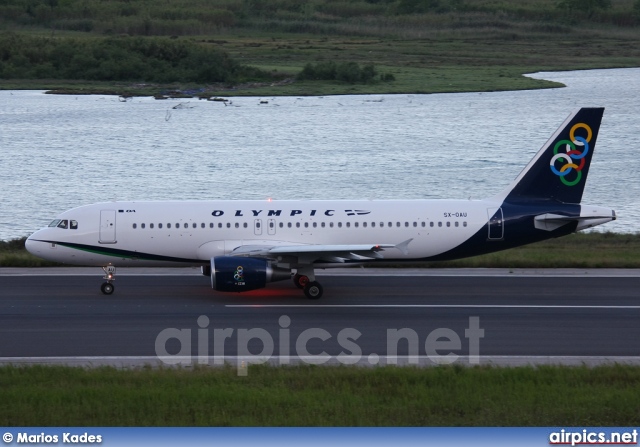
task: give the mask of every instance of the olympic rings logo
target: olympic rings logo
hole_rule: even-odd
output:
[[[234,279],[237,281],[243,281],[243,268],[242,266],[238,266],[236,270],[234,275]]]
[[[551,171],[560,178],[563,183],[568,186],[573,186],[579,183],[581,179],[581,171],[585,164],[585,158],[589,151],[589,143],[593,137],[591,128],[586,123],[577,123],[570,129],[569,140],[561,140],[557,142],[554,148],[554,155],[550,162]],[[585,129],[587,138],[575,135],[577,129]],[[577,174],[573,180],[569,181],[567,177],[574,169]],[[556,169],[555,163],[559,161],[564,163],[560,169]],[[566,151],[558,153],[563,145]],[[582,146],[582,151],[578,150],[577,146]]]

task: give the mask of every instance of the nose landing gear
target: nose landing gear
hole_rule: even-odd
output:
[[[102,267],[103,271],[105,272],[105,276],[102,278],[106,280],[101,286],[101,290],[103,294],[107,295],[111,295],[114,291],[114,286],[111,282],[115,281],[115,277],[116,267],[110,264]]]

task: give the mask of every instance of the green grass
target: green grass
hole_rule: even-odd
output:
[[[565,237],[554,239],[494,253],[452,261],[419,263],[392,265],[402,267],[414,266],[432,268],[462,267],[467,268],[640,268],[640,234],[592,233],[577,233]],[[8,241],[0,241],[0,267],[35,267],[61,265],[39,259],[26,251],[24,244],[25,238]]]
[[[86,369],[66,367],[0,367],[0,384],[4,397],[0,402],[0,418],[6,426],[630,426],[637,425],[640,396],[640,368],[628,366],[579,367],[495,368],[489,367],[377,368],[300,366],[279,368],[258,365],[250,367],[248,377],[238,377],[234,368],[197,368],[193,370],[160,369],[118,370],[111,368]]]
[[[0,241],[0,267],[40,267],[62,265],[60,264],[46,261],[33,255],[26,250],[25,245],[26,237],[15,239],[8,241]]]
[[[71,0],[64,4],[34,5],[26,0],[8,0],[0,9],[0,30],[46,38],[100,39],[112,36],[167,36],[226,51],[237,63],[270,71],[278,80],[282,77],[294,78],[306,64],[327,61],[374,64],[379,73],[393,75],[395,81],[360,84],[332,81],[299,81],[282,84],[275,82],[248,82],[231,85],[211,82],[162,84],[144,83],[139,80],[126,83],[20,79],[0,80],[1,89],[49,89],[64,93],[109,93],[131,95],[152,95],[164,90],[204,89],[203,95],[255,96],[408,93],[476,92],[545,88],[558,85],[522,77],[523,72],[632,67],[640,65],[640,0],[613,0],[610,8],[586,13],[581,7],[570,10],[559,8],[560,0],[509,1],[479,0],[440,1],[438,8],[424,12],[414,6],[425,2],[392,0],[383,2],[318,0],[313,2],[270,0],[258,2],[235,2],[227,0],[184,0],[178,5],[164,4],[152,5],[142,0],[132,0],[127,3]],[[594,2],[571,0],[588,5]]]
[[[640,234],[590,233],[577,233],[565,237],[549,240],[499,252],[459,260],[425,264],[430,267],[535,268],[640,268]]]

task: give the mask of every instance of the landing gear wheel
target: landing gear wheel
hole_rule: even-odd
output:
[[[112,283],[115,279],[116,267],[111,264],[101,267],[106,275],[102,278],[107,281],[101,285],[101,290],[103,294],[107,295],[111,295],[114,291],[114,286]]]
[[[101,290],[103,294],[107,295],[111,295],[114,291],[114,285],[108,282],[106,282],[101,285]]]
[[[305,285],[304,290],[305,295],[310,299],[318,299],[322,296],[323,292],[323,289],[319,282],[313,281],[314,282],[309,282]]]
[[[310,282],[308,277],[304,275],[295,274],[293,278],[293,281],[297,288],[304,289],[306,285]]]

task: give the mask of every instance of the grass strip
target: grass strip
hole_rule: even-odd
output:
[[[591,368],[550,366],[508,368],[459,366],[424,368],[379,367],[375,368],[308,366],[277,367],[252,365],[247,377],[237,377],[235,368],[155,369],[121,370],[108,367],[93,369],[54,366],[0,367],[0,384],[3,397],[0,401],[0,419],[5,426],[630,426],[637,425],[640,396],[640,367],[616,365]]]
[[[512,249],[474,257],[444,262],[428,262],[396,264],[388,264],[391,267],[460,268],[640,268],[640,234],[594,233],[577,233],[565,237],[549,240]],[[27,252],[24,246],[25,238],[8,241],[0,241],[0,267],[40,267],[62,265],[40,259]]]

